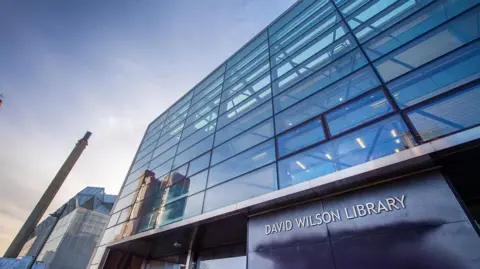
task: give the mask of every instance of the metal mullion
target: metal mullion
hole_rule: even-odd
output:
[[[254,80],[249,83],[246,84],[242,87],[236,91],[231,95],[225,98],[225,100],[223,100],[224,93],[233,88],[232,86],[235,86],[235,83],[234,85],[230,85],[227,89],[222,90],[222,95],[220,103],[224,103],[229,99],[242,90],[243,90],[248,86],[250,86],[262,80],[263,76],[269,72],[269,70],[267,70],[262,73]],[[250,73],[245,76],[241,78],[243,79],[248,75],[252,73]],[[270,75],[270,84],[271,82],[271,73]],[[270,70],[270,65],[269,68]],[[238,80],[237,82],[239,82]]]
[[[367,9],[373,6],[373,5],[368,6],[368,4],[373,3],[373,1],[368,1],[361,6],[346,17],[345,18],[345,19],[348,24],[348,20],[351,20],[352,18],[358,22],[359,22],[359,24],[356,29],[362,25],[363,24],[373,20],[378,16],[381,14],[384,14],[384,11],[389,10],[393,7],[400,3],[406,3],[406,0],[404,0],[401,2],[397,0],[392,3],[384,9],[379,12],[365,21],[364,22],[360,21],[356,18],[355,19],[355,15],[359,15],[359,13],[363,12]],[[378,3],[383,0],[380,0],[376,3]],[[353,31],[355,29],[352,29],[352,33]]]
[[[264,50],[268,50],[269,49],[268,44],[269,43],[265,40],[251,51],[243,57],[236,63],[232,66],[228,68],[226,68],[224,75],[224,80],[229,78],[233,76],[236,73],[241,70],[255,59],[262,53],[265,51],[263,50],[255,57],[245,63],[244,66],[241,67],[230,75],[228,76],[226,76],[227,71],[228,71],[240,64],[240,62],[244,60],[245,59],[262,46],[266,44],[267,44],[267,48]],[[242,50],[243,49],[240,49],[233,55],[228,59],[227,58],[227,62],[229,60]],[[255,39],[255,38],[251,40],[252,41],[256,40]],[[247,45],[249,44],[248,42]]]
[[[269,44],[270,42],[270,37],[278,32],[300,15],[302,12],[310,8],[316,1],[314,1],[309,5],[308,5],[300,12],[295,16],[286,22],[277,30],[272,33],[270,33],[270,29],[272,25],[279,21],[286,15],[290,12],[302,2],[303,1],[296,1],[296,3],[295,3],[291,6],[283,13],[267,26],[266,30],[267,32],[267,37]]]

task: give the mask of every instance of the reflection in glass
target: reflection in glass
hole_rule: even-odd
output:
[[[274,163],[263,168],[254,171],[206,190],[206,194],[204,208],[204,212],[210,211],[219,208],[255,197],[263,194],[277,190],[276,164]]]
[[[284,188],[296,184],[347,168],[392,154],[415,145],[411,136],[406,126],[399,116],[394,116],[387,119],[366,127],[349,134],[327,142],[316,147],[279,161],[279,174],[280,188]]]
[[[227,160],[210,168],[210,172],[208,182],[209,187],[225,181],[260,167],[269,163],[275,161],[275,148],[274,141],[270,140]]]
[[[157,227],[160,226],[177,221],[200,214],[202,209],[202,204],[204,196],[204,192],[202,192],[177,201],[176,201],[166,205],[160,209],[158,215],[156,223]]]
[[[383,92],[382,91],[378,91],[354,102],[339,108],[325,115],[325,117],[332,135],[335,135],[373,119],[386,114],[387,113],[393,111],[393,109],[387,100]]]
[[[279,156],[283,156],[290,153],[322,140],[325,139],[322,122],[319,118],[304,125],[298,127],[278,137],[278,148]]]
[[[478,84],[448,97],[434,102],[414,110],[408,114],[408,116],[417,130],[422,140],[428,140],[457,131],[467,128],[480,123],[479,109],[480,105],[480,87]]]

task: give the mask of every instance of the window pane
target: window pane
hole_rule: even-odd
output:
[[[402,45],[428,31],[477,3],[476,0],[448,0],[443,1],[439,1],[410,18],[396,25],[391,29],[373,39],[365,44],[365,50],[367,54],[372,61]],[[449,23],[450,27],[443,27],[437,32],[438,36],[426,43],[422,45],[423,51],[426,48],[441,49],[441,44],[448,43],[448,39],[456,40],[457,38],[461,40],[467,29],[474,30],[475,20],[472,18],[470,26],[467,21],[463,22],[456,20],[457,22],[453,25]],[[469,25],[464,29],[461,24]],[[470,37],[472,33],[466,35]],[[419,55],[417,51],[414,55]]]
[[[174,125],[178,124],[178,122],[179,122],[185,118],[186,118],[187,114],[186,113],[190,105],[190,103],[188,103],[186,104],[175,112],[171,113],[167,119],[167,124],[169,124],[171,122],[177,122],[173,124]],[[171,109],[168,111],[172,111]]]
[[[150,154],[148,154],[141,159],[135,162],[132,167],[131,170],[131,171],[135,171],[141,167],[142,167],[147,164],[151,159],[151,155],[152,157],[151,151]]]
[[[361,51],[358,49],[342,57],[331,64],[325,67],[314,74],[308,79],[295,85],[286,91],[274,98],[275,112],[277,113],[287,108],[301,100],[331,84],[364,66],[367,62]]]
[[[297,2],[297,4],[291,9],[286,13],[279,18],[269,27],[268,31],[270,36],[273,36],[279,29],[283,27],[298,15],[302,13],[302,11],[309,7],[311,4],[315,2],[315,0],[305,0],[303,1]]]
[[[193,147],[191,147],[183,152],[179,154],[175,157],[174,166],[175,167],[177,167],[191,160],[204,153],[212,148],[213,140],[213,135],[212,135],[198,143]]]
[[[228,72],[231,67],[235,65],[240,62],[240,63],[244,60],[247,55],[256,54],[251,52],[256,50],[255,49],[259,47],[259,45],[263,43],[267,40],[268,36],[266,31],[265,31],[259,35],[253,40],[249,43],[243,48],[241,49],[233,56],[227,61],[227,78],[228,76]]]
[[[409,113],[408,116],[417,130],[422,140],[428,140],[457,131],[462,130],[480,123],[480,86],[476,85],[468,89],[415,110]]]
[[[189,176],[190,180],[189,185],[189,193],[195,193],[199,191],[204,190],[206,187],[207,178],[208,174],[208,170],[206,170],[204,171],[199,173],[192,176]]]
[[[130,173],[128,176],[125,184],[132,182],[136,180],[143,175],[144,171],[147,169],[147,165],[146,165],[141,168],[135,171]]]
[[[414,145],[412,138],[407,128],[399,116],[394,116],[349,134],[327,142],[316,147],[282,160],[278,162],[279,170],[280,189],[325,175],[392,154]]]
[[[177,148],[178,147],[174,146],[173,147],[169,149],[163,153],[153,159],[150,163],[148,167],[150,169],[156,167],[170,159],[174,157],[176,152]]]
[[[136,192],[133,192],[122,198],[118,199],[114,212],[117,212],[133,204],[135,198]]]
[[[219,146],[213,150],[212,165],[213,165],[232,156],[245,150],[255,145],[265,141],[272,137],[274,135],[273,124],[273,118],[266,121],[239,135],[225,143]]]
[[[208,88],[207,86],[214,84],[218,85],[218,81],[223,81],[223,74],[225,70],[225,66],[223,65],[214,71],[205,79],[196,86],[194,90],[194,94],[197,95],[200,93],[203,93],[204,89]],[[195,101],[195,97],[193,100]]]
[[[258,94],[246,101],[235,107],[231,110],[219,117],[218,122],[220,128],[226,125],[244,115],[251,111],[263,103],[271,98],[271,88],[268,86],[262,90],[260,90]]]
[[[321,35],[331,27],[340,21],[340,17],[337,13],[333,13],[333,14],[317,25],[312,29],[304,34],[304,35],[293,41],[289,44],[278,50],[278,52],[271,57],[272,66],[276,66],[284,60],[292,55],[299,50],[304,46],[309,46],[312,44],[306,45],[310,42],[316,38]],[[320,47],[316,50],[318,51],[327,46],[331,41],[327,42],[325,36],[319,44]],[[326,36],[327,37],[335,33],[335,31]],[[334,37],[333,40],[337,40]],[[340,36],[336,38],[340,38]]]
[[[219,114],[221,115],[235,107],[241,104],[243,105],[246,103],[253,102],[250,100],[257,100],[257,102],[261,102],[261,101],[269,99],[271,96],[270,91],[271,93],[270,87],[265,87],[261,89],[254,89],[248,88],[241,91],[235,94],[235,95],[228,99],[220,105],[220,110]],[[250,101],[246,101],[249,97]]]
[[[208,182],[208,187],[215,185],[255,169],[271,162],[275,161],[275,148],[274,141],[270,140],[236,156],[221,163],[211,168],[210,170]]]
[[[301,80],[309,76],[314,73],[318,70],[326,66],[330,63],[336,59],[352,50],[356,46],[355,42],[351,36],[347,35],[346,37],[340,40],[325,50],[310,59],[291,71],[281,78],[277,80],[272,82],[272,86],[274,95],[276,95],[282,92],[295,84]],[[364,56],[358,52],[359,56],[358,57],[364,58]],[[337,71],[342,71],[340,70],[334,70]]]
[[[388,88],[400,107],[407,107],[432,97],[479,78],[480,74],[480,40],[470,45],[452,53],[404,76],[388,84]]]
[[[210,152],[206,154],[205,154],[198,158],[190,162],[189,170],[188,171],[188,175],[191,175],[196,173],[208,167],[210,162],[210,158],[211,152]]]
[[[155,174],[156,177],[160,177],[170,172],[170,171],[172,167],[173,159],[171,159],[167,161],[159,166],[158,166],[152,170]]]
[[[218,109],[214,109],[208,113],[199,120],[195,122],[195,123],[185,128],[182,135],[182,139],[186,138],[197,131],[203,128],[208,124],[215,121],[218,116]],[[212,124],[210,127],[214,127]],[[207,130],[208,128],[204,129]]]
[[[257,57],[244,66],[241,70],[239,70],[227,79],[225,80],[224,85],[224,89],[226,89],[233,85],[237,82],[242,78],[248,83],[254,80],[260,74],[262,74],[269,69],[269,60],[268,62],[269,55],[267,50],[265,50]]]
[[[352,13],[359,8],[369,1],[370,0],[352,0],[347,3],[340,8],[341,13],[346,16]]]
[[[276,79],[298,66],[312,56],[328,47],[331,44],[342,37],[347,33],[347,28],[341,24],[336,27],[312,41],[309,45],[304,47],[290,57],[283,63],[276,66],[272,67],[272,79]]]
[[[347,105],[341,107],[325,115],[328,123],[331,135],[335,135],[378,117],[384,115],[393,110],[382,91],[378,91],[374,93],[364,97],[359,100]]]
[[[216,125],[216,122],[214,122],[210,124],[197,131],[179,143],[178,150],[179,153],[192,146],[202,140],[206,137],[214,133]]]
[[[371,19],[354,30],[355,34],[360,42],[362,43],[370,39],[375,36],[404,19],[409,15],[422,8],[427,4],[434,0],[409,0],[407,1],[397,1],[392,5],[380,13],[375,16]]]
[[[164,135],[168,133],[170,133],[170,135],[173,135],[180,132],[184,125],[184,121],[187,115],[187,113],[186,112],[181,115],[179,115],[176,117],[175,117],[173,121],[166,126],[163,130],[162,135]]]
[[[216,94],[216,93],[221,91],[222,90],[223,76],[221,76],[214,82],[210,85],[203,91],[193,98],[192,103],[195,104],[202,99],[207,98],[206,96],[212,96],[212,94]],[[196,106],[192,106],[192,109],[195,108],[195,110],[199,108]]]
[[[153,154],[154,158],[172,147],[177,144],[180,139],[180,135],[178,134],[169,140],[161,144],[159,140],[159,146],[155,150]]]
[[[216,146],[230,139],[246,130],[250,129],[250,128],[272,116],[272,106],[271,102],[267,102],[250,112],[249,114],[245,115],[227,126],[217,131],[215,135],[215,144]]]
[[[274,163],[268,166],[247,174],[225,183],[219,185],[207,190],[205,199],[204,212],[210,211],[219,208],[242,201],[274,191],[277,189],[276,167]]]
[[[141,184],[139,186],[138,182],[133,182],[124,186],[119,195],[120,199],[128,194],[129,194],[138,189]]]
[[[268,85],[270,82],[270,76],[269,72],[265,72],[261,77],[258,77],[258,79],[247,86],[245,85],[243,81],[239,81],[239,83],[228,89],[222,93],[222,101],[225,100],[241,90],[241,89],[246,90],[250,90],[254,92],[256,92]]]
[[[275,117],[277,133],[282,132],[294,126],[318,115],[355,97],[379,85],[380,83],[373,71],[369,66],[367,66],[353,74],[307,98],[300,102],[276,115]],[[282,94],[279,99],[288,97]]]
[[[278,51],[278,49],[282,47],[308,30],[313,26],[326,17],[330,13],[334,10],[333,5],[326,0],[322,0],[324,1],[319,1],[311,6],[307,11],[301,14],[293,20],[285,27],[270,37],[270,43],[275,44],[272,48],[272,54]],[[324,5],[328,3],[328,5]]]
[[[185,96],[181,98],[181,100],[176,103],[172,106],[170,108],[168,117],[170,117],[181,114],[187,110],[189,106],[190,101],[193,95],[193,92],[190,92],[185,95]]]
[[[121,212],[118,212],[110,216],[109,222],[108,223],[106,227],[109,228],[115,225],[117,222]]]
[[[142,217],[140,224],[139,223],[138,233],[151,229],[155,227],[155,223],[157,216],[158,211],[154,211],[149,213],[148,213]]]
[[[156,223],[157,223],[157,227],[197,215],[201,213],[204,195],[204,191],[200,193],[169,204],[161,208],[158,215]]]
[[[321,119],[316,119],[304,125],[298,127],[278,137],[278,147],[279,155],[283,156],[290,153],[322,140],[325,139],[322,123]]]
[[[391,6],[397,0],[378,0],[374,1],[371,1],[367,4],[364,5],[354,13],[350,15],[347,19],[347,23],[348,23],[352,30],[355,29],[363,23],[370,19],[374,16]]]
[[[205,102],[199,101],[203,104],[202,105],[198,111],[193,112],[189,113],[191,114],[187,119],[185,124],[188,126],[189,125],[198,120],[219,105],[220,101],[220,95],[218,95],[210,101],[209,102]]]

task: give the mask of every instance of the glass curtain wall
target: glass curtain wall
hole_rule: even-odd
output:
[[[177,221],[389,155],[431,140],[476,126],[480,123],[480,88],[479,84],[480,64],[480,0],[372,0],[304,0],[298,2],[237,52],[149,125],[127,176],[115,207],[102,244]]]

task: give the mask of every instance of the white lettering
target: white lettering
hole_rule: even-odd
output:
[[[367,215],[367,211],[365,210],[365,206],[363,205],[357,205],[357,207],[356,205],[359,217],[362,217]]]
[[[271,233],[271,226],[267,224],[265,227],[266,231],[266,235],[272,234]]]
[[[372,203],[366,203],[366,206],[368,214],[371,215],[372,213],[370,212],[376,213],[374,214],[378,214],[376,210],[375,209],[375,205]]]
[[[387,198],[386,201],[391,212],[393,210],[392,207],[397,208],[395,209],[400,209],[396,206],[396,202],[395,199],[391,198]]]
[[[398,199],[396,196],[395,199],[401,204],[402,208],[404,208],[405,210],[406,207],[404,202],[406,197],[407,196],[403,195],[402,194],[401,199]]]

